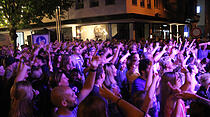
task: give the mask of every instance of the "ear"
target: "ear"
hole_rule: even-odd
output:
[[[58,86],[61,86],[61,83],[59,81]]]
[[[66,107],[68,104],[66,100],[62,100],[61,105],[62,103],[62,106]]]

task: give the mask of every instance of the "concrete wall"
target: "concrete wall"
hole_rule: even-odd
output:
[[[71,9],[69,11],[67,15],[68,19],[74,19],[90,17],[101,16],[112,15],[117,14],[121,14],[126,13],[125,0],[115,0],[115,4],[113,5],[105,5],[105,0],[99,0],[99,5],[98,7],[94,7],[90,8],[89,5],[89,0],[84,0],[84,8],[80,9],[75,9],[75,7],[74,7]]]
[[[99,6],[95,7],[90,7],[90,3],[89,5],[90,0],[84,0],[84,8],[78,9],[75,8],[75,4],[69,11],[66,11],[64,17],[61,19],[64,20],[77,19],[84,18],[101,16],[114,15],[119,14],[123,14],[132,13],[150,16],[154,16],[158,14],[158,17],[165,18],[169,17],[166,15],[170,12],[170,15],[176,15],[176,13],[172,12],[171,12],[166,9],[164,9],[163,2],[162,0],[159,0],[158,4],[159,8],[155,8],[154,4],[155,0],[151,0],[151,8],[148,8],[147,4],[148,0],[144,0],[145,7],[141,7],[140,4],[140,0],[137,0],[137,5],[133,5],[132,2],[132,0],[115,0],[115,4],[111,5],[105,5],[105,0],[99,0]],[[50,20],[45,18],[43,21],[46,22],[52,22],[56,20],[54,19]],[[173,1],[168,4],[170,4],[177,0],[170,0]]]
[[[206,17],[206,26],[205,24],[206,28],[205,26],[206,35],[208,35],[209,37],[210,38],[210,6],[209,8],[210,4],[210,1],[208,0],[206,0],[206,4],[205,2],[206,7],[205,11]],[[209,34],[208,34],[208,33],[209,33]]]
[[[204,26],[205,24],[205,0],[198,0],[198,5],[200,5],[201,10],[200,8],[200,13],[199,16],[200,14],[200,19],[198,23],[198,26]]]

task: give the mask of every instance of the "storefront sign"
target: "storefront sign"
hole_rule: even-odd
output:
[[[200,28],[193,28],[191,32],[191,34],[193,37],[197,37],[201,36],[201,32],[202,33]]]
[[[47,34],[43,34],[45,35],[32,35],[33,39],[33,44],[37,44],[40,45],[40,43],[44,43],[45,45],[49,44],[49,35]]]

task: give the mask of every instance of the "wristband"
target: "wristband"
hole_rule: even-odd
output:
[[[116,102],[117,106],[119,102],[122,98],[119,98]]]
[[[91,69],[90,67],[90,72],[96,72],[98,70],[96,69]]]

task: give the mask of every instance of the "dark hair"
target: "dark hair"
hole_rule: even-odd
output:
[[[60,62],[58,60],[59,56],[63,57],[60,55],[55,55],[54,60],[53,61],[55,66],[58,66],[56,65]]]
[[[6,62],[6,67],[13,64],[15,62],[16,62],[14,57],[10,56],[7,58],[6,59],[5,64]]]
[[[67,64],[69,64],[69,55],[62,55],[61,64],[60,63],[60,68],[62,68],[62,69],[67,71]]]
[[[70,77],[72,80],[76,80],[73,78],[75,77],[75,73],[78,74],[82,75],[80,72],[80,70],[76,68],[73,68],[70,72]]]
[[[0,66],[4,65],[3,64],[4,58],[0,56]]]
[[[42,48],[41,48],[38,53],[39,56],[42,52],[43,53],[46,54],[45,50]]]
[[[149,59],[142,59],[141,61],[140,59],[139,66],[139,73],[143,74],[142,73],[141,71],[147,71],[145,70],[149,67],[150,61]]]
[[[72,47],[72,50],[75,51],[75,48],[79,46],[76,45]]]
[[[80,104],[79,105],[77,115],[79,117],[105,117],[109,116],[107,114],[107,110],[105,101],[101,98],[97,96],[89,96]]]
[[[60,81],[61,81],[61,79],[63,72],[59,71],[55,72],[52,76],[52,78],[51,76],[49,81],[50,81],[51,88],[52,87],[53,88],[58,86]]]
[[[43,63],[45,63],[45,60],[43,56],[37,55],[36,58],[40,59],[42,62]]]
[[[190,105],[189,114],[190,112],[190,117],[206,117],[210,115],[210,110],[209,112],[210,108],[210,104],[209,106],[208,102],[197,101],[193,101]]]
[[[191,74],[192,72],[192,71],[194,68],[194,64],[190,64],[187,66],[187,70],[188,69]]]
[[[100,64],[97,69],[96,74],[95,81],[97,81],[99,79],[103,72],[103,66]]]

